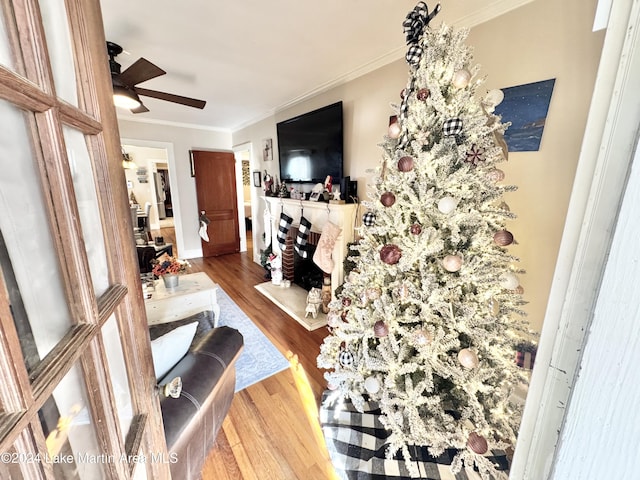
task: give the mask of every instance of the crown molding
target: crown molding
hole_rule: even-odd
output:
[[[497,0],[487,5],[482,8],[469,14],[461,16],[458,20],[454,21],[453,25],[460,27],[465,27],[470,28],[491,20],[511,11],[533,2],[535,0]]]
[[[215,127],[205,125],[186,123],[169,121],[154,119],[142,119],[134,118],[126,116],[117,115],[117,120],[158,125],[201,130],[212,131],[222,133],[232,133],[233,130],[229,128],[225,128]]]

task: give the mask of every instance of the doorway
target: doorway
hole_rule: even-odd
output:
[[[240,241],[240,252],[247,252],[255,262],[259,262],[259,254],[256,256],[255,247],[258,243],[255,237],[255,232],[259,231],[259,227],[256,227],[256,222],[259,222],[257,205],[258,195],[253,180],[253,173],[256,169],[252,156],[252,144],[249,142],[233,147],[236,164],[236,180],[238,199],[239,227]]]
[[[125,175],[127,179],[127,189],[131,198],[132,191],[139,205],[144,205],[147,201],[152,204],[148,220],[150,229],[156,232],[161,231],[166,241],[174,244],[173,253],[184,251],[183,247],[184,243],[180,220],[179,197],[178,186],[176,181],[175,160],[172,143],[149,141],[122,138],[121,143],[122,147],[136,164],[136,168],[131,170],[125,170]]]

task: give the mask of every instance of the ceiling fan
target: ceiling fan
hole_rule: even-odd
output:
[[[112,42],[107,42],[107,49],[114,93],[114,103],[118,106],[130,109],[132,113],[141,113],[150,111],[142,103],[138,95],[145,96],[188,106],[201,109],[205,107],[206,101],[138,87],[138,84],[159,76],[166,74],[166,72],[144,58],[140,58],[122,72],[121,66],[114,58],[124,51],[122,47]]]

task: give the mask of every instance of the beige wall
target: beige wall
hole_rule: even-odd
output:
[[[179,255],[184,258],[200,257],[202,253],[200,238],[198,234],[198,214],[194,179],[190,176],[190,165],[189,150],[197,149],[208,150],[231,150],[231,134],[226,132],[135,122],[119,119],[118,123],[121,137],[124,143],[135,145],[143,144],[147,147],[165,145],[169,147],[168,158],[176,234],[179,250]]]
[[[475,61],[482,66],[481,74],[488,76],[487,89],[505,87],[552,78],[557,78],[540,152],[513,153],[505,167],[508,181],[519,186],[519,190],[508,197],[507,201],[520,218],[510,226],[519,244],[512,249],[522,260],[521,264],[528,272],[522,279],[526,299],[529,303],[526,307],[532,327],[538,331],[542,324],[586,119],[604,34],[591,32],[595,9],[595,0],[539,0],[474,28],[467,41],[475,50]],[[233,133],[233,144],[252,142],[255,151],[259,152],[262,138],[274,138],[274,162],[262,163],[262,158],[253,158],[252,163],[277,175],[277,148],[275,124],[280,121],[340,100],[344,103],[345,127],[345,172],[357,181],[361,200],[369,177],[365,170],[376,167],[381,157],[378,145],[386,131],[388,117],[392,112],[390,104],[399,102],[399,94],[407,81],[407,67],[403,59],[278,113],[273,117]],[[261,230],[260,222],[253,222]]]
[[[507,175],[507,181],[518,186],[518,191],[508,195],[506,201],[519,218],[509,226],[519,244],[512,248],[527,272],[521,279],[528,305],[529,320],[536,330],[540,329],[543,321],[573,182],[605,32],[592,33],[592,27],[596,4],[595,0],[539,0],[473,29],[468,40],[474,47],[476,61],[482,66],[482,72],[487,74],[486,89],[508,87],[552,78],[556,80],[539,152],[512,152],[503,169]]]

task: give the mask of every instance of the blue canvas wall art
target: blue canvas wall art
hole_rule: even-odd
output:
[[[510,152],[538,151],[539,149],[554,85],[556,79],[551,79],[543,81],[536,82],[502,89],[505,99],[495,107],[495,114],[502,116],[502,122],[511,122],[511,126],[506,131],[504,137]]]

